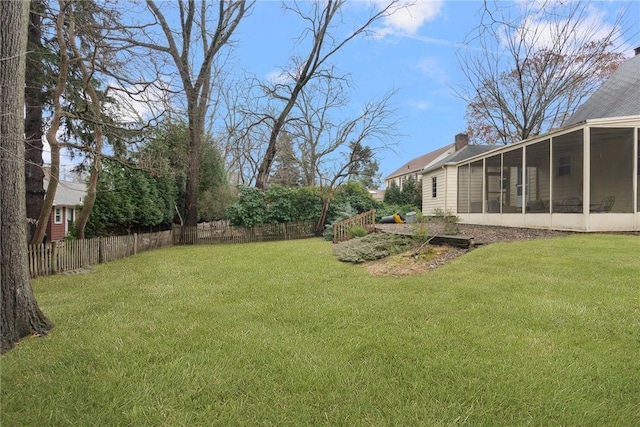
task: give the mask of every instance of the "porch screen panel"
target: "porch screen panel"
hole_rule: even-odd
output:
[[[458,213],[469,213],[469,164],[458,167],[458,171],[457,208]]]
[[[526,153],[525,202],[526,212],[533,213],[550,213],[550,201],[551,178],[550,159],[550,140],[546,140],[525,147]]]
[[[503,194],[502,213],[521,213],[524,205],[524,190],[522,172],[522,155],[523,151],[520,147],[519,149],[510,151],[503,154],[503,171],[502,175],[503,187]]]
[[[483,187],[483,161],[479,160],[470,164],[469,191],[469,213],[482,213]]]
[[[581,213],[583,210],[583,200],[582,200],[584,181],[583,176],[583,158],[584,154],[583,145],[583,130],[582,129],[552,138],[552,172],[553,176],[551,209],[555,213]]]
[[[594,213],[605,213],[609,212],[622,213],[634,213],[633,199],[634,135],[634,128],[590,128],[590,210]]]
[[[501,155],[496,155],[485,159],[485,177],[486,195],[485,199],[486,203],[486,213],[501,213],[502,195],[501,164],[502,160]]]

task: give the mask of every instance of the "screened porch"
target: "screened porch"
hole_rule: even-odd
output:
[[[496,149],[457,166],[457,213],[463,222],[496,225],[553,228],[587,231],[640,230],[640,187],[638,183],[640,156],[640,143],[639,138],[640,117],[592,120],[555,133]]]

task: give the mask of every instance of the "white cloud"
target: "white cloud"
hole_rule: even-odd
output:
[[[161,81],[160,86],[154,85],[136,85],[126,87],[115,82],[111,82],[110,86],[111,92],[111,96],[117,101],[113,104],[105,106],[110,109],[110,113],[116,116],[125,123],[130,123],[147,120],[153,117],[160,115],[170,103],[167,99],[167,90],[170,86],[166,83]]]
[[[535,49],[553,49],[558,40],[566,40],[569,49],[580,49],[585,42],[600,40],[611,34],[614,29],[613,23],[607,22],[607,15],[602,9],[590,4],[579,10],[578,14],[570,18],[566,16],[568,10],[577,7],[570,2],[554,1],[549,1],[542,3],[534,0],[528,3],[523,1],[519,2],[521,8],[528,12],[527,17],[518,27],[517,31],[511,32],[505,27],[500,33],[500,42],[503,46],[508,44],[507,37],[511,37],[515,40],[524,39],[528,40]],[[553,16],[558,19],[549,18]]]
[[[377,30],[377,37],[383,37],[390,34],[414,35],[424,23],[432,20],[439,14],[443,4],[443,0],[400,0],[394,12],[383,19],[384,27]],[[386,4],[383,2],[375,1],[381,7]]]
[[[276,85],[282,85],[286,84],[291,81],[291,77],[289,73],[283,71],[278,69],[274,69],[268,73],[265,77],[267,82]]]

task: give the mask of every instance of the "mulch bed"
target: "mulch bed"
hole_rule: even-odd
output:
[[[463,224],[455,224],[456,233],[445,232],[445,224],[439,221],[430,221],[422,225],[424,229],[420,231],[418,224],[376,224],[376,231],[383,232],[411,235],[419,233],[429,236],[438,235],[460,235],[472,238],[475,245],[486,245],[499,242],[517,241],[566,236],[573,232],[542,229],[531,229],[495,226]],[[434,257],[425,258],[403,254],[387,259],[366,263],[365,267],[370,274],[378,276],[404,276],[424,273],[435,270],[439,267],[448,263],[471,250],[454,247],[443,247],[437,251]]]

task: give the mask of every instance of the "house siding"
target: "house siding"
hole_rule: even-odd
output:
[[[457,178],[456,174],[457,168],[454,166],[447,166],[440,169],[424,174],[423,179],[423,197],[422,210],[425,215],[432,215],[436,209],[447,211],[456,212],[457,200]],[[437,177],[437,197],[432,197],[432,187],[431,185],[433,177]]]
[[[423,200],[422,207],[422,212],[427,215],[431,215],[435,209],[444,209],[445,205],[445,198],[446,194],[445,187],[446,179],[444,170],[442,169],[423,175],[422,200]],[[437,179],[436,187],[437,189],[437,197],[432,197],[432,177]]]
[[[444,209],[455,213],[457,209],[458,188],[457,187],[457,168],[454,166],[447,166],[446,169],[446,196]]]
[[[56,207],[54,206],[52,210],[52,215],[50,216],[49,223],[46,234],[47,234],[47,240],[54,241],[60,240],[64,239],[65,235],[66,211],[67,209],[61,208],[62,221],[59,225],[55,223],[55,211]]]
[[[53,206],[51,215],[50,216],[46,232],[46,240],[51,241],[55,241],[62,240],[66,237],[68,230],[68,221],[70,218],[67,211],[72,210],[73,212],[72,214],[75,218],[76,212],[75,208],[68,207],[62,206]],[[55,223],[55,211],[58,207],[61,211],[61,216],[62,220],[60,224]]]

